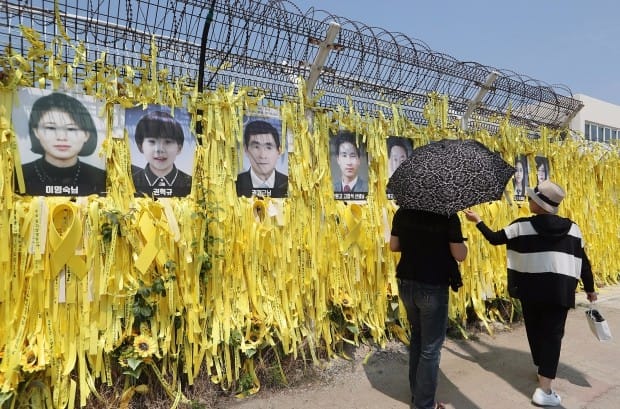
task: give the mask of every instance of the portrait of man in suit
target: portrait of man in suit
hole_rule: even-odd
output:
[[[387,140],[388,168],[388,181],[392,176],[397,168],[409,157],[413,149],[411,140],[404,137],[396,136],[388,136]],[[388,200],[393,200],[395,195],[386,187],[386,192]]]
[[[282,148],[280,135],[277,129],[268,121],[257,119],[247,123],[244,129],[243,140],[243,149],[250,165],[249,169],[237,175],[236,187],[237,195],[249,197],[253,196],[282,198],[288,195],[288,176],[275,168],[282,153]]]
[[[336,199],[349,200],[365,200],[368,192],[368,179],[362,174],[367,172],[367,162],[362,171],[362,165],[364,164],[365,154],[358,143],[356,134],[347,130],[340,130],[332,139],[332,149],[337,166],[332,166],[332,178],[334,194]]]

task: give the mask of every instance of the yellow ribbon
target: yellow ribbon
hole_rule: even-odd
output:
[[[86,264],[83,258],[76,255],[76,250],[82,238],[82,228],[81,221],[77,218],[74,207],[69,204],[65,203],[56,205],[52,212],[49,227],[49,246],[48,250],[50,265],[50,272],[51,278],[55,278],[62,269],[66,266],[81,279],[84,277],[87,272]]]
[[[136,268],[143,274],[147,271],[153,261],[158,254],[159,250],[159,242],[157,232],[155,217],[147,210],[145,210],[140,217],[139,224],[139,228],[142,236],[146,243],[137,259],[135,263]],[[151,210],[157,210],[153,205]]]
[[[343,250],[346,251],[354,244],[357,242],[360,235],[362,216],[362,207],[357,204],[352,204],[346,208],[344,215],[344,219],[345,225],[348,231],[344,238],[343,246]]]

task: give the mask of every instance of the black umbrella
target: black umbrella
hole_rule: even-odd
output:
[[[477,204],[500,199],[507,183],[516,170],[497,153],[493,152],[476,140],[449,140],[445,139],[415,148],[409,158],[398,167],[389,180],[387,187],[394,197],[398,205],[404,208],[423,210],[446,215],[452,214]]]

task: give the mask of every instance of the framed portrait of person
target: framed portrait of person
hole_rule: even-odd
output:
[[[191,192],[193,169],[196,146],[196,138],[190,127],[190,116],[186,109],[180,108],[171,109],[165,106],[153,104],[145,108],[141,106],[125,110],[125,126],[129,135],[132,172],[132,178],[136,191],[136,196],[147,196],[155,198],[176,197],[185,197]]]
[[[534,158],[536,169],[536,186],[542,182],[550,178],[550,170],[549,161],[547,157],[538,155]]]
[[[103,141],[107,134],[106,121],[98,115],[104,111],[104,102],[91,96],[75,93],[47,90],[35,88],[20,88],[15,94],[11,120],[15,131],[22,171],[17,173],[16,192],[22,194],[40,196],[85,196],[94,194],[106,195],[106,178],[105,161],[99,154]],[[20,180],[19,173],[23,176],[23,187]]]
[[[369,190],[368,181],[368,157],[365,145],[357,134],[351,131],[345,129],[341,129],[330,137],[330,165],[331,177],[334,194],[334,199],[338,200],[353,201],[365,201]]]
[[[292,140],[292,136],[289,131],[286,135],[282,135],[282,122],[279,110],[260,106],[258,109],[244,116],[242,142],[238,149],[243,161],[242,168],[237,175],[236,184],[236,190],[238,197],[261,197],[284,198],[288,196],[288,150],[287,146]]]
[[[399,136],[388,136],[386,141],[387,149],[387,162],[388,180],[394,172],[411,154],[413,150],[412,142],[407,138]],[[387,198],[392,201],[394,198],[393,194],[386,188]]]
[[[516,155],[514,163],[515,169],[515,173],[513,177],[513,187],[514,197],[513,195],[515,201],[524,201],[526,198],[526,190],[529,185],[528,181],[529,169],[527,157],[524,155]]]

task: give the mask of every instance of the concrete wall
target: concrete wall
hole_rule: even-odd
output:
[[[585,95],[581,94],[575,94],[574,98],[581,100],[584,104],[584,106],[570,123],[570,128],[583,133],[585,128],[585,123],[586,121],[613,128],[620,129],[620,106]]]

